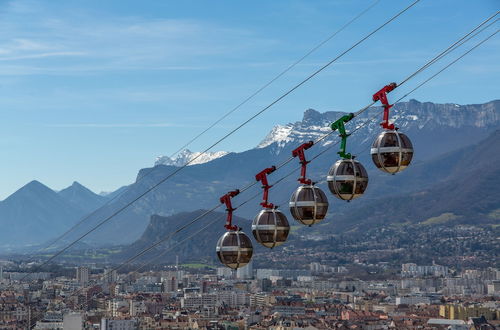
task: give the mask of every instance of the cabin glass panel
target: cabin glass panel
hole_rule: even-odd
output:
[[[399,165],[399,158],[400,160],[399,154],[400,156],[399,152],[389,152],[385,153],[380,153],[380,156],[384,165],[384,167],[398,167]]]
[[[222,246],[238,246],[238,239],[236,233],[229,233],[223,237],[222,244]]]
[[[399,147],[399,142],[396,133],[392,132],[387,132],[387,133],[383,135],[380,147]]]
[[[344,162],[341,162],[338,167],[336,175],[354,175],[354,168],[352,162],[348,161]]]
[[[401,140],[401,144],[402,148],[411,149],[413,149],[412,143],[411,142],[407,136],[403,134],[399,134]]]
[[[409,166],[409,165],[411,162],[413,156],[413,152],[404,152],[403,151],[402,156],[401,166]]]

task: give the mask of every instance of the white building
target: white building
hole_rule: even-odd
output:
[[[77,313],[69,313],[64,315],[63,320],[63,329],[66,330],[79,330],[83,329],[83,319],[81,314]]]
[[[146,304],[142,301],[138,301],[130,300],[129,303],[129,310],[130,315],[134,317],[146,313],[147,309]]]
[[[333,281],[329,280],[318,280],[312,282],[312,288],[316,290],[322,291],[329,290],[336,288],[337,285],[338,284]]]
[[[416,277],[427,276],[444,277],[448,275],[449,271],[448,267],[444,266],[437,265],[425,266],[420,266],[413,263],[402,264],[401,277]]]
[[[117,271],[112,269],[106,269],[104,272],[104,281],[107,283],[113,283],[117,282],[118,278]]]
[[[256,272],[256,278],[260,280],[265,278],[268,279],[272,276],[279,276],[278,270],[268,269],[257,269]]]
[[[487,285],[487,291],[488,295],[499,295],[500,293],[500,281],[493,281],[492,283]]]
[[[89,279],[89,271],[88,267],[81,266],[76,269],[76,278],[77,282],[81,285],[84,285],[88,283]]]
[[[172,277],[170,278],[164,278],[163,281],[163,286],[164,292],[176,292],[178,289],[178,282],[176,277]]]
[[[253,262],[252,260],[245,266],[237,269],[236,276],[237,279],[253,279]]]
[[[298,276],[297,279],[298,282],[311,282],[315,279],[311,276]]]
[[[39,330],[43,330],[41,329],[48,330],[64,330],[63,327],[63,322],[55,322],[41,321],[37,321],[35,327],[32,329]]]
[[[220,305],[226,305],[231,308],[236,308],[242,306],[246,306],[250,305],[250,295],[243,291],[238,291],[226,290],[224,291],[219,291],[217,294],[217,300]]]
[[[396,297],[396,305],[430,305],[430,299],[429,297],[419,296],[408,296],[406,297]]]
[[[112,317],[114,317],[118,316],[118,310],[123,307],[129,307],[129,303],[127,301],[119,299],[113,299],[108,301],[108,305],[107,307],[108,311]]]
[[[101,319],[101,330],[133,330],[137,329],[137,320],[125,320],[119,319],[121,320],[108,319],[105,318]]]
[[[217,276],[220,277],[228,279],[232,278],[233,270],[227,267],[218,267],[217,270]]]
[[[186,309],[193,310],[200,310],[205,307],[217,307],[217,295],[213,294],[195,294],[189,295],[181,298],[181,307]]]
[[[185,272],[181,270],[174,270],[172,271],[162,271],[161,274],[161,281],[163,282],[168,279],[170,279],[173,277],[175,277],[177,279],[182,279],[183,276],[185,276]]]

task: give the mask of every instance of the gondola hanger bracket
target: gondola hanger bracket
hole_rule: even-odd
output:
[[[305,151],[314,145],[314,141],[310,141],[303,144],[297,148],[292,151],[292,156],[295,157],[299,157],[300,163],[302,167],[301,168],[301,176],[298,180],[300,183],[308,185],[312,183],[312,181],[311,180],[306,178],[307,165],[311,161],[307,161],[305,157]]]
[[[267,168],[258,173],[255,177],[256,181],[260,181],[262,184],[262,188],[264,189],[263,196],[263,201],[259,204],[261,205],[265,208],[267,208],[271,209],[275,207],[273,203],[268,203],[268,197],[269,189],[273,186],[268,184],[267,175],[273,173],[276,169],[275,165],[271,167]]]
[[[232,208],[231,198],[234,197],[240,193],[241,192],[237,189],[238,190],[231,191],[220,197],[220,202],[226,206],[227,216],[225,227],[228,230],[237,230],[240,228],[238,227],[233,225],[232,222],[232,218],[233,212],[236,208]]]
[[[396,129],[394,125],[394,124],[389,123],[389,111],[393,104],[389,104],[387,97],[387,93],[388,93],[394,90],[397,86],[396,82],[392,82],[384,87],[374,94],[372,98],[374,102],[381,101],[382,105],[384,108],[383,121],[380,125],[385,129],[392,130]]]
[[[346,147],[347,137],[351,135],[346,132],[345,125],[345,123],[349,122],[353,117],[354,119],[354,115],[355,114],[351,113],[350,114],[342,116],[341,118],[331,124],[331,128],[334,132],[336,129],[339,133],[340,138],[341,136],[341,143],[340,150],[338,153],[342,158],[347,159],[351,159],[352,157],[351,153],[346,153]]]

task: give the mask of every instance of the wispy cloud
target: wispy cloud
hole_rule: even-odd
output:
[[[23,55],[15,56],[10,56],[4,57],[0,56],[0,61],[14,61],[28,59],[38,59],[52,57],[76,56],[83,56],[87,54],[83,52],[72,52],[68,51],[64,52],[60,51],[62,52],[52,52],[40,53]]]
[[[195,127],[190,125],[185,125],[169,123],[136,123],[138,124],[132,123],[64,123],[62,124],[52,124],[46,125],[46,127],[59,128],[154,128],[177,127]]]
[[[252,47],[266,48],[275,41],[256,37],[246,30],[233,29],[207,22],[188,19],[168,19],[146,20],[139,17],[116,17],[108,16],[103,20],[83,11],[59,12],[64,10],[59,8],[54,12],[47,6],[34,5],[27,6],[20,1],[13,1],[2,7],[0,4],[0,62],[16,61],[20,75],[35,74],[59,74],[74,75],[113,70],[199,70],[206,69],[200,62],[206,63],[208,58],[212,64],[227,63],[227,58],[247,51]],[[15,75],[16,71],[0,70],[0,74]],[[59,57],[65,57],[64,61],[52,60]]]

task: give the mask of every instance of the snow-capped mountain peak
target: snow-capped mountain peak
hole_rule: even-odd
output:
[[[263,148],[268,146],[274,143],[283,144],[291,141],[290,134],[295,126],[292,123],[287,125],[277,125],[273,127],[273,128],[259,144],[256,148]]]
[[[206,163],[218,158],[222,157],[230,153],[225,151],[207,152],[203,154],[200,152],[193,152],[187,149],[186,149],[179,153],[176,157],[172,158],[165,156],[160,156],[156,158],[154,166],[161,165],[179,166],[183,166],[191,161],[193,161],[187,166]]]
[[[286,125],[278,125],[274,126],[264,139],[260,142],[256,148],[264,148],[273,145],[276,154],[279,154],[284,147],[290,144],[298,143],[311,140],[314,141],[331,131],[329,125],[334,117],[337,116],[338,112],[321,113],[313,109],[309,109],[304,112],[303,120],[295,123],[290,123]],[[325,140],[326,144],[331,143]]]

